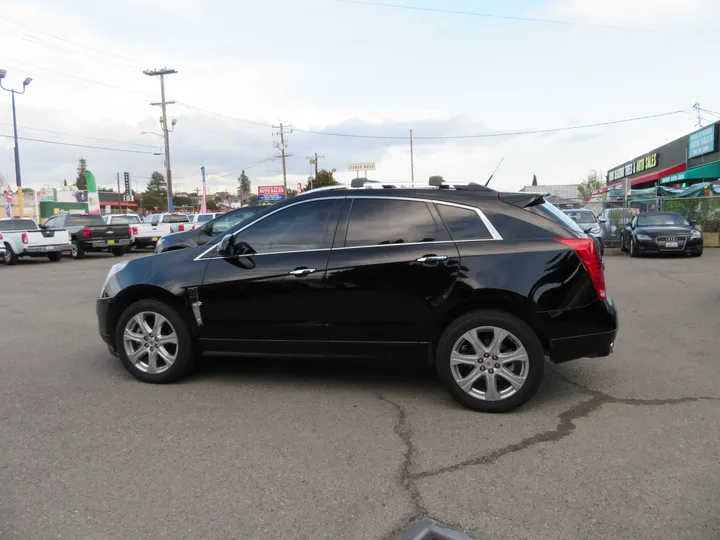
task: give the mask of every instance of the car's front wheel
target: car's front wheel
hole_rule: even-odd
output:
[[[446,328],[441,337],[436,352],[436,368],[440,378],[454,399],[468,408],[483,412],[509,412],[528,401],[537,390],[542,380],[544,369],[544,350],[538,337],[530,327],[520,319],[505,312],[493,310],[479,310],[467,314],[457,319]]]
[[[164,302],[152,299],[138,301],[129,306],[120,317],[116,328],[115,343],[120,359],[127,370],[135,377],[145,382],[154,383],[168,383],[173,382],[184,376],[191,368],[194,361],[193,344],[187,324],[174,308]]]

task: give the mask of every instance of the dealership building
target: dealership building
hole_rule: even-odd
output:
[[[641,155],[625,163],[611,167],[607,174],[605,191],[612,189],[621,189],[628,184],[631,189],[642,189],[660,186],[670,188],[684,188],[702,182],[714,182],[720,178],[720,153],[718,149],[718,139],[719,121]]]

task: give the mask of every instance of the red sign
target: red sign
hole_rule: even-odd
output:
[[[284,186],[280,185],[274,185],[272,186],[258,186],[258,195],[284,195]]]

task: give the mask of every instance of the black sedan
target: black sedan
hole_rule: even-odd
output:
[[[166,235],[160,238],[156,245],[155,253],[161,253],[173,250],[182,249],[190,247],[201,246],[219,235],[224,233],[230,228],[250,217],[259,211],[266,208],[262,206],[249,206],[230,211],[219,216],[213,220],[205,223],[190,230]]]
[[[648,253],[680,253],[698,257],[702,255],[703,249],[703,242],[702,233],[695,228],[695,222],[687,220],[682,214],[673,212],[665,212],[642,213],[634,217],[626,226],[622,233],[621,250],[630,252],[631,258]]]

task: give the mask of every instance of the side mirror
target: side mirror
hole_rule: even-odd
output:
[[[607,219],[605,218],[599,218],[598,221],[600,224],[604,224],[607,223]]]
[[[213,236],[213,230],[212,223],[208,222],[200,228],[202,232],[209,236]]]
[[[692,227],[693,225],[693,227],[697,225],[697,220],[690,220],[689,222]]]
[[[245,242],[235,242],[235,235],[229,234],[224,236],[220,242],[218,249],[218,254],[223,257],[234,257],[251,255],[255,253],[254,249],[250,245]]]

